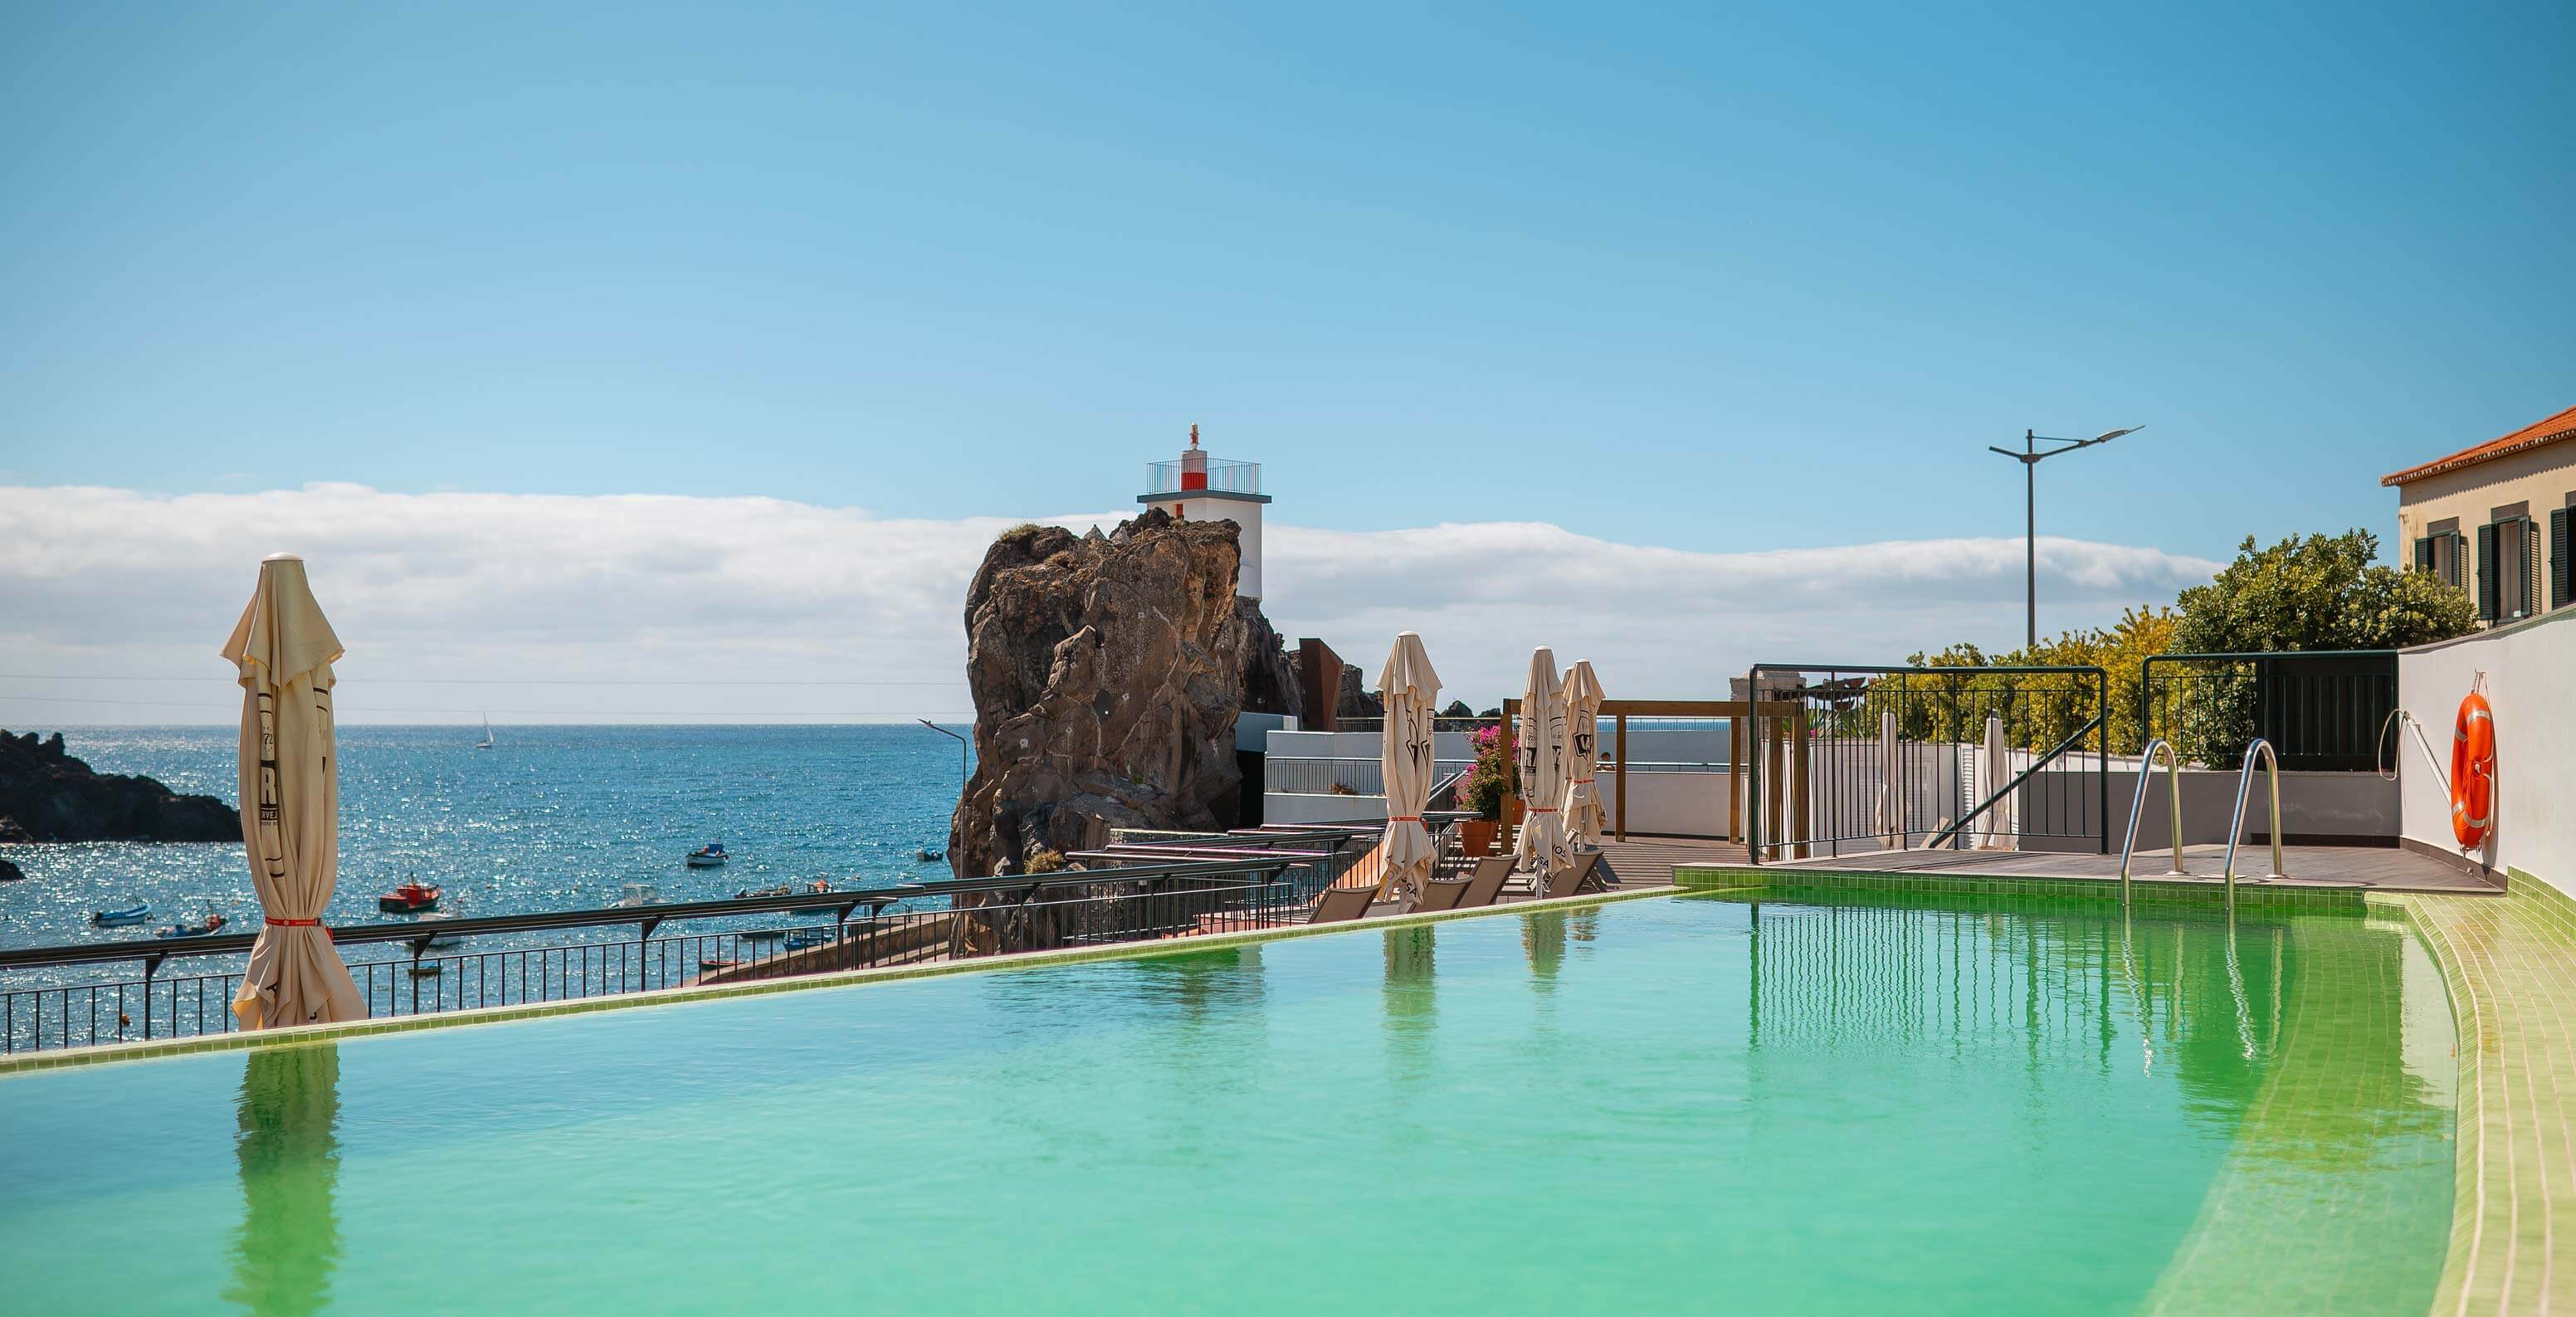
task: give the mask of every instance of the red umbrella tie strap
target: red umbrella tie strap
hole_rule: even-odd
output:
[[[1416,815],[1410,816],[1391,816],[1389,822],[1421,822],[1423,817]]]
[[[1525,810],[1526,813],[1534,814],[1543,813],[1554,813],[1559,812],[1555,807],[1533,807]]]
[[[297,919],[288,919],[273,917],[266,917],[263,922],[270,927],[319,927],[319,918]]]

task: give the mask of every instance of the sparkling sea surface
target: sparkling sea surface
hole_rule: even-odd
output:
[[[943,850],[961,773],[958,743],[920,726],[501,726],[493,750],[474,750],[481,727],[347,727],[340,730],[341,870],[329,923],[374,922],[378,893],[412,876],[445,886],[443,907],[469,916],[603,905],[627,882],[652,882],[666,900],[702,899],[822,876],[841,888],[947,875],[946,865],[916,863],[917,849]],[[29,877],[0,886],[0,947],[150,939],[150,927],[92,929],[88,912],[150,900],[157,924],[202,915],[209,900],[241,931],[254,931],[259,908],[241,844],[116,843],[14,845],[3,850]],[[235,728],[65,728],[68,752],[102,772],[147,774],[180,791],[236,798]],[[681,862],[687,851],[720,838],[735,858],[721,869],[689,870]]]
[[[2350,916],[2229,924],[2020,903],[1967,909],[1662,898],[1089,964],[995,971],[0,1078],[0,1274],[25,1312],[680,1313],[719,1311],[1321,1313],[1813,1312],[1818,1313],[2424,1312],[2444,1255],[2452,1195],[2452,1035],[2438,976],[2404,930]]]

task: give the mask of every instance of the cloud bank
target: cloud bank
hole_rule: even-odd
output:
[[[348,647],[340,707],[349,722],[501,721],[955,719],[964,713],[962,596],[987,542],[1021,518],[907,519],[768,498],[385,493],[356,485],[317,484],[286,492],[161,496],[107,488],[0,488],[0,726],[230,720],[236,699],[216,650],[247,599],[262,555],[284,549],[304,554],[318,595]],[[1266,546],[1266,611],[1286,636],[1319,635],[1371,672],[1398,630],[1419,630],[1452,693],[1485,707],[1515,688],[1532,644],[1595,662],[1613,696],[1713,697],[1752,661],[1888,662],[1962,638],[2010,645],[2021,632],[2022,541],[1998,538],[1868,543],[1832,548],[1705,552],[1636,546],[1543,523],[1477,522],[1368,533],[1271,525]],[[2159,550],[2044,537],[2038,544],[2043,630],[2094,624],[2208,578],[2218,563]],[[1117,515],[1035,517],[1081,529]]]

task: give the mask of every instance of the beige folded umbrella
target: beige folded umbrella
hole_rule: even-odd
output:
[[[257,590],[221,653],[236,665],[244,696],[239,755],[240,811],[246,848],[265,919],[232,1007],[244,1028],[365,1019],[367,1007],[320,920],[337,884],[337,802],[332,665],[344,651],[311,593],[301,558],[281,553],[263,561]]]
[[[1563,805],[1564,823],[1569,843],[1598,847],[1609,827],[1595,780],[1598,761],[1598,721],[1605,694],[1588,660],[1578,660],[1566,673],[1562,690],[1568,746],[1568,782]]]
[[[1540,646],[1533,651],[1516,731],[1521,794],[1529,806],[1515,842],[1516,854],[1544,875],[1573,862],[1565,834],[1562,808],[1568,775],[1565,713],[1556,664],[1551,649]]]
[[[1384,872],[1380,893],[1399,889],[1417,893],[1436,867],[1436,849],[1422,818],[1429,801],[1435,770],[1435,710],[1440,681],[1417,634],[1408,630],[1397,637],[1378,680],[1385,716],[1382,738],[1382,769],[1389,819],[1381,844]]]
[[[1994,795],[2012,780],[2011,762],[2002,720],[1999,715],[1990,714],[1986,724],[1980,799]],[[2012,818],[2012,800],[2008,796],[1996,801],[1978,821],[1986,839],[1981,848],[2000,850],[2016,849]]]

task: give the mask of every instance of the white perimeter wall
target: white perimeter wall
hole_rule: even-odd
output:
[[[2424,731],[2447,774],[2455,714],[2477,671],[2486,673],[2485,693],[2495,719],[2497,794],[2489,837],[2474,857],[2494,868],[2519,868],[2566,892],[2576,889],[2576,610],[2560,610],[2512,627],[2401,652],[2399,659],[2399,703],[2425,724]],[[2400,768],[2402,836],[2456,853],[2447,791],[2407,732]]]

